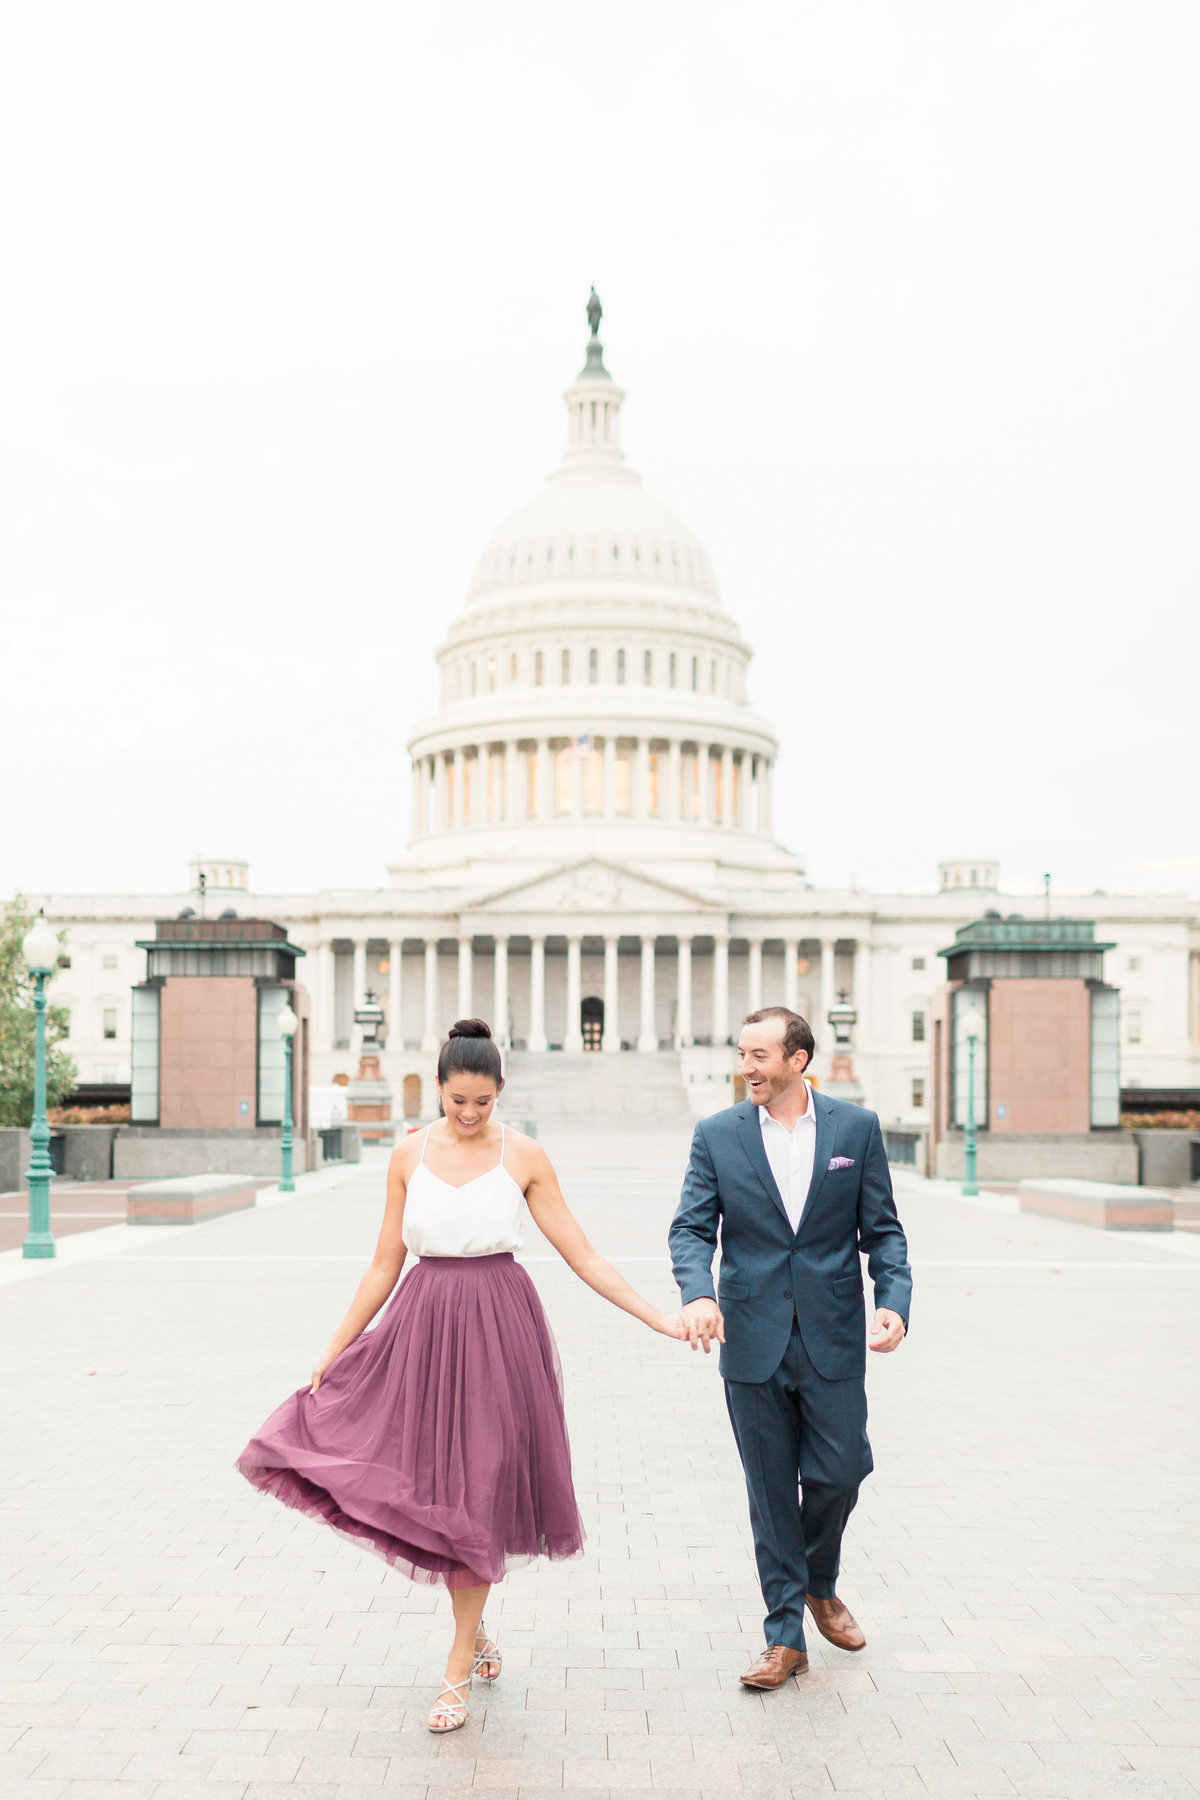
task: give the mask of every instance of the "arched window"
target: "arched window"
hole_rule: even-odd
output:
[[[670,688],[675,688],[677,684],[677,657],[676,653],[672,652],[669,657],[668,670],[668,680]]]
[[[717,692],[717,664],[715,659],[710,662],[710,692],[715,695]]]
[[[599,653],[597,648],[591,648],[588,655],[588,676],[589,684],[596,685],[599,681]]]
[[[651,687],[653,678],[653,652],[647,648],[643,655],[643,684]]]
[[[534,653],[534,685],[538,687],[543,686],[544,676],[544,669],[543,652],[539,650]]]
[[[691,660],[691,687],[693,692],[699,691],[699,657],[693,656]]]
[[[486,672],[487,670],[487,690],[490,694],[495,691],[496,681],[496,664],[494,655],[487,658]]]
[[[562,685],[569,685],[571,678],[571,662],[569,649],[563,649],[561,653],[560,678]]]
[[[470,696],[475,697],[477,689],[477,667],[476,662],[472,659],[470,666],[469,682]]]
[[[626,681],[626,650],[622,648],[617,650],[616,661],[616,680],[618,685],[624,685]]]
[[[518,662],[518,653],[514,651],[510,655],[510,684],[516,684],[518,680],[519,663]]]

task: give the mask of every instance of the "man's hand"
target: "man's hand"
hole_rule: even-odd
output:
[[[715,1301],[702,1297],[689,1303],[682,1308],[682,1317],[687,1333],[687,1339],[694,1350],[702,1346],[706,1354],[710,1353],[713,1338],[721,1344],[725,1342],[723,1317]]]
[[[878,1308],[875,1313],[869,1340],[869,1347],[872,1351],[885,1352],[893,1351],[902,1341],[905,1335],[905,1324],[900,1315],[887,1308]]]

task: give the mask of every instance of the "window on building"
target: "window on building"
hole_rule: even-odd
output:
[[[660,768],[660,752],[650,751],[647,758],[647,777],[646,806],[648,815],[652,817],[659,815]]]
[[[562,649],[560,663],[560,680],[562,685],[569,685],[571,678],[571,661],[569,649]]]
[[[647,648],[643,655],[643,685],[648,686],[652,685],[653,675],[653,652]]]
[[[527,817],[536,817],[538,809],[538,753],[534,750],[530,750],[527,755]]]
[[[623,648],[617,650],[616,659],[616,683],[623,686],[626,682],[626,652]]]
[[[926,1041],[926,1013],[922,1010],[915,1010],[911,1016],[911,1040],[915,1043],[922,1043]]]
[[[911,1084],[911,1105],[914,1110],[924,1109],[926,1102],[926,1083],[924,1078],[913,1078]]]
[[[599,653],[597,648],[591,648],[588,654],[588,676],[589,684],[596,685],[599,681]]]
[[[102,966],[104,970],[109,971],[116,970],[118,966],[118,958],[116,954],[112,953],[106,953],[102,959]]]
[[[494,656],[489,656],[487,659],[486,669],[487,675],[487,690],[490,694],[495,691],[496,679],[496,664]]]
[[[1126,1040],[1131,1044],[1140,1044],[1142,1040],[1142,1014],[1140,1010],[1130,1010],[1126,1016]]]
[[[911,967],[914,972],[920,972],[926,970],[926,958],[923,956],[914,956],[911,960]]]
[[[476,696],[477,688],[477,665],[473,659],[469,666],[469,690],[472,697]]]
[[[518,680],[518,674],[519,666],[517,652],[512,652],[510,656],[510,670],[509,679],[511,684],[516,684]]]
[[[1130,972],[1137,972],[1141,970],[1142,960],[1140,956],[1130,956],[1127,960],[1127,967]]]
[[[114,1040],[117,1036],[117,1009],[113,1007],[104,1007],[102,1014],[102,1037],[107,1040]]]
[[[535,653],[534,662],[534,685],[538,687],[543,686],[544,676],[544,665],[543,652],[539,650]]]
[[[693,656],[691,660],[691,688],[693,692],[699,692],[699,657]]]
[[[717,664],[715,660],[710,661],[710,692],[715,695],[717,692]]]
[[[676,653],[672,652],[669,657],[668,668],[668,683],[671,688],[675,688],[677,684],[677,657]]]
[[[618,751],[614,771],[614,810],[618,816],[628,816],[631,810],[632,778],[632,760],[628,751]]]

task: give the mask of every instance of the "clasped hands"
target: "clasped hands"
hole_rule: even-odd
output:
[[[664,1328],[668,1334],[690,1343],[694,1351],[701,1348],[709,1355],[714,1340],[723,1345],[725,1341],[723,1316],[715,1300],[701,1298],[687,1303],[678,1318],[664,1321]],[[869,1349],[884,1354],[895,1349],[903,1339],[905,1332],[904,1322],[900,1315],[888,1308],[878,1308],[874,1315],[869,1340]]]

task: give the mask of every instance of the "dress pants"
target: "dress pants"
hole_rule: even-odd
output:
[[[794,1318],[788,1347],[776,1372],[763,1383],[725,1382],[727,1404],[746,1479],[759,1580],[766,1605],[765,1633],[767,1644],[803,1650],[805,1594],[826,1598],[834,1596],[843,1530],[858,1497],[859,1483],[874,1467],[866,1432],[867,1409],[864,1376],[838,1381],[824,1379],[813,1366]]]

